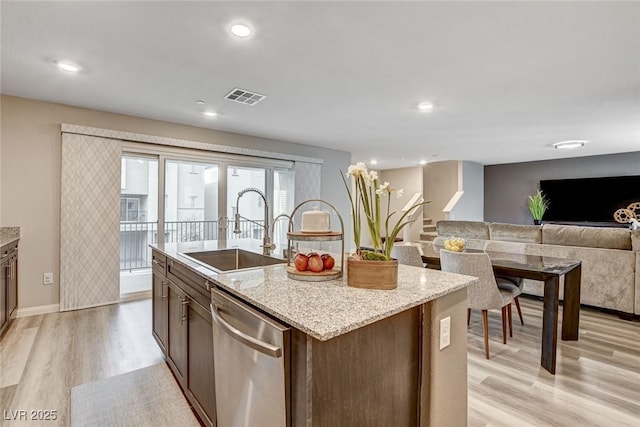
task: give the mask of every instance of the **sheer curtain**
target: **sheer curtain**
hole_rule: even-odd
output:
[[[67,311],[119,302],[119,244],[120,198],[122,141],[113,139],[67,133],[62,133],[61,193],[60,264],[60,311]]]

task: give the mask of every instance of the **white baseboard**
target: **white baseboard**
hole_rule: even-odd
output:
[[[60,312],[60,304],[49,304],[51,305],[46,305],[31,307],[17,309],[16,318],[20,318],[25,317],[50,313]],[[149,291],[144,291],[131,293],[124,296],[118,301],[109,302],[95,306],[91,306],[75,308],[74,310],[77,310],[87,308],[91,308],[103,305],[117,304],[119,302],[123,302],[151,298],[152,294],[150,289]]]
[[[36,307],[18,308],[17,310],[16,317],[19,318],[43,314],[58,312],[60,311],[60,304],[49,304],[51,305],[34,306]]]

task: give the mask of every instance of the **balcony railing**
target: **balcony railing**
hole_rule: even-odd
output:
[[[148,244],[154,244],[158,242],[157,222],[120,222],[120,269],[128,271],[139,269],[151,268],[151,251]],[[218,240],[218,221],[173,221],[164,223],[164,242],[169,243],[208,240]],[[226,235],[228,240],[243,238],[263,239],[264,230],[262,226],[264,220],[249,221],[242,219],[240,223],[240,234],[233,234],[234,223],[229,220]]]
[[[151,254],[148,244],[157,243],[157,222],[120,222],[120,270],[130,270],[147,268],[151,268]]]

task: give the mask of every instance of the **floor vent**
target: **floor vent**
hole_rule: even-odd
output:
[[[266,98],[266,96],[258,93],[252,92],[237,88],[233,88],[225,97],[226,99],[243,104],[253,106],[261,101]]]

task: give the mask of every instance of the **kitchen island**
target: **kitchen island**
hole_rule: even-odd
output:
[[[286,391],[286,425],[298,426],[375,425],[466,425],[467,414],[466,349],[466,286],[474,282],[474,278],[414,267],[399,265],[398,289],[387,291],[349,288],[345,278],[326,282],[302,282],[287,278],[284,264],[222,273],[204,266],[183,255],[190,252],[219,250],[236,246],[258,251],[251,241],[234,241],[223,244],[212,242],[196,242],[154,245],[154,334],[158,340],[157,319],[167,323],[168,336],[161,344],[168,360],[188,398],[194,394],[189,385],[189,377],[197,382],[205,376],[195,370],[202,370],[213,350],[203,357],[190,356],[188,341],[185,351],[172,351],[172,345],[184,346],[182,339],[171,338],[192,315],[184,312],[195,306],[200,311],[206,307],[205,298],[210,292],[219,290],[290,327],[290,343],[284,356]],[[450,345],[440,350],[439,321],[450,316]],[[191,351],[203,351],[214,343],[203,338]],[[172,310],[171,293],[162,288],[176,287],[177,302]],[[215,406],[206,411],[209,423],[215,422]],[[158,314],[167,299],[167,317]],[[212,366],[210,378],[224,367]],[[156,282],[161,289],[156,300]],[[196,323],[196,329],[211,332]],[[184,338],[189,341],[189,325]],[[215,395],[212,382],[210,395]],[[191,297],[188,291],[196,291]]]

